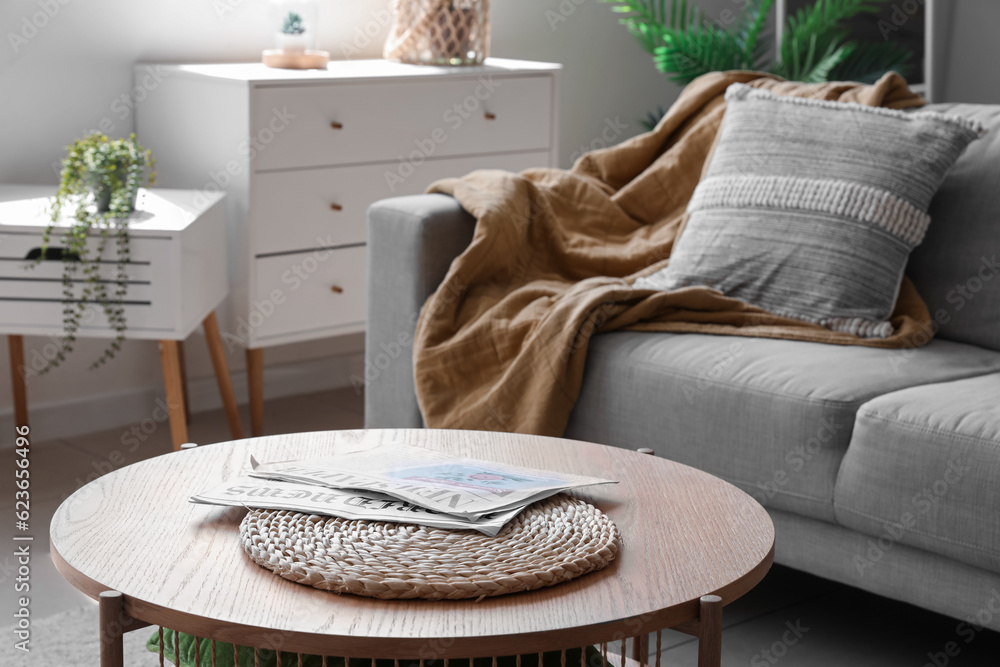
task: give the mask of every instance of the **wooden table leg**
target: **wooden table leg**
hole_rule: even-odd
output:
[[[123,667],[124,663],[123,652],[123,637],[125,633],[151,626],[149,623],[134,618],[125,612],[123,595],[117,591],[110,590],[101,592],[99,596],[100,660],[101,667]]]
[[[28,426],[28,414],[26,380],[23,345],[23,335],[9,335],[8,338],[10,366],[14,406],[15,426]]]
[[[178,355],[181,380],[181,385],[183,396],[183,400],[186,423],[190,424],[191,416],[190,408],[188,380],[186,370],[186,366],[184,345],[184,341],[178,341]]]
[[[181,445],[188,441],[187,426],[186,422],[177,341],[163,340],[159,342],[161,354],[161,361],[162,365],[173,447],[175,451],[179,450]]]
[[[100,648],[100,667],[124,667],[124,656],[123,641],[124,629],[120,620],[124,613],[123,608],[123,598],[121,593],[117,591],[105,591],[100,593],[99,602]]]
[[[241,439],[243,435],[242,426],[233,389],[215,312],[209,313],[203,322],[206,338],[220,392],[225,409],[232,439]]]
[[[630,657],[643,665],[649,664],[649,634],[643,634],[632,638],[631,651]]]
[[[254,437],[263,436],[263,360],[264,352],[263,348],[246,350],[248,382],[250,402],[251,432]]]
[[[708,595],[700,597],[700,615],[698,625],[699,629],[698,638],[699,642],[698,667],[721,667],[722,617],[723,604],[720,596]]]

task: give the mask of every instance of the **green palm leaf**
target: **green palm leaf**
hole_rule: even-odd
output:
[[[662,106],[658,106],[656,110],[648,112],[646,116],[638,121],[645,131],[650,131],[654,129],[666,114],[666,112]]]
[[[687,83],[708,72],[743,68],[744,56],[741,44],[734,35],[711,24],[694,21],[684,29],[666,29],[663,33],[663,45],[654,49],[654,62],[659,70],[667,74],[670,80],[680,83]]]
[[[619,21],[637,40],[647,52],[653,53],[655,48],[662,45],[662,32],[666,27],[675,25],[675,21],[677,0],[671,0],[671,9],[668,15],[666,0],[600,0],[611,5],[611,11],[621,15]],[[687,1],[683,0],[684,11],[687,12]]]
[[[868,42],[857,44],[848,57],[831,72],[831,80],[854,81],[865,83],[873,83],[889,71],[896,71],[905,77],[910,74],[913,57],[913,53],[909,49],[892,42]]]
[[[862,14],[877,12],[891,0],[820,0],[789,15],[775,62],[767,66],[768,40],[763,39],[774,0],[748,0],[737,23],[730,29],[708,20],[692,0],[624,0],[600,0],[611,6],[619,21],[652,57],[656,67],[672,81],[685,84],[708,72],[738,69],[766,69],[787,79],[808,82],[835,80],[851,80],[869,83],[891,70],[905,72],[913,55],[909,50],[894,43],[861,43],[850,40],[844,23]]]
[[[775,0],[750,0],[747,4],[735,31],[736,36],[742,46],[744,57],[743,67],[747,69],[757,69],[762,67],[764,59],[768,51],[768,44],[760,38],[766,34],[767,20]]]
[[[774,0],[750,0],[735,30],[729,31],[709,21],[699,9],[685,0],[670,0],[669,9],[665,0],[601,0],[612,5],[611,10],[620,16],[619,21],[637,39],[644,49],[653,54],[656,67],[677,83],[687,83],[706,72],[735,69],[751,69],[757,67],[766,48],[761,41]]]
[[[791,80],[813,82],[828,80],[828,76],[851,55],[856,44],[848,41],[844,22],[861,14],[877,12],[888,0],[818,0],[815,4],[800,9],[788,18],[779,51],[779,59],[771,71]]]

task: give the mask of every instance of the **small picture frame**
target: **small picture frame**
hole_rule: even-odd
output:
[[[852,37],[866,41],[893,40],[911,50],[914,56],[910,64],[910,71],[903,73],[913,90],[921,94],[930,102],[935,101],[935,75],[934,68],[937,37],[934,28],[940,24],[940,11],[935,0],[896,0],[884,5],[879,12],[860,15],[849,23]],[[815,0],[776,0],[776,44],[779,49],[787,16],[805,7],[815,4]]]

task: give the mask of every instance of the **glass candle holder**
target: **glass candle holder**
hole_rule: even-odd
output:
[[[384,57],[407,63],[429,65],[480,65],[489,54],[489,0],[396,0],[394,21],[384,51]]]

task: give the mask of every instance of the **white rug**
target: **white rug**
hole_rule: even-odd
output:
[[[33,622],[29,654],[15,648],[14,625],[0,629],[0,664],[4,667],[97,667],[99,663],[98,606],[94,604],[64,612]],[[158,656],[145,650],[146,640],[152,635],[154,628],[150,627],[127,633],[124,638],[124,663],[126,667],[153,667],[158,664]]]

